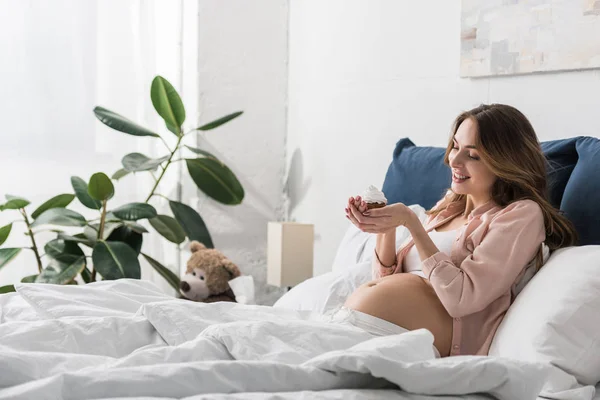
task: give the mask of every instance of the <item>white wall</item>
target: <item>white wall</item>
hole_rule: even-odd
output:
[[[360,194],[370,183],[381,187],[396,140],[408,136],[418,145],[445,146],[453,120],[459,112],[482,103],[500,102],[514,105],[529,117],[541,140],[587,135],[600,137],[600,70],[594,70],[470,80],[459,78],[460,34],[460,0],[415,1],[405,0],[290,0],[289,108],[288,113],[287,164],[290,176],[291,219],[314,223],[316,233],[314,274],[329,272],[337,246],[347,225],[343,209],[349,196]]]
[[[266,252],[267,222],[284,219],[283,198],[282,194],[285,160],[285,149],[287,77],[287,48],[288,6],[287,1],[238,1],[225,3],[221,0],[200,0],[198,12],[198,62],[199,112],[198,123],[205,123],[234,111],[243,110],[244,114],[228,124],[198,137],[199,145],[211,150],[233,170],[245,189],[245,198],[241,205],[232,207],[219,204],[198,193],[196,202],[189,190],[184,200],[189,199],[189,205],[195,202],[212,235],[215,246],[236,262],[244,274],[253,275],[257,288],[257,301],[262,304],[272,304],[281,293],[281,289],[266,285]],[[192,186],[184,184],[184,188]]]

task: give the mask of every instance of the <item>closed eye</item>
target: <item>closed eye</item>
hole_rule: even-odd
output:
[[[473,159],[474,160],[479,160],[479,157],[471,156],[469,153],[469,158]],[[458,150],[458,148],[456,147],[452,147],[453,150]]]

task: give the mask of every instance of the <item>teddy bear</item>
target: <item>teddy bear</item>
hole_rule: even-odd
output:
[[[220,301],[225,301],[236,302],[234,293],[227,282],[241,275],[239,268],[221,252],[215,249],[209,249],[203,244],[197,241],[192,241],[190,245],[191,256],[187,263],[187,270],[180,283],[180,294],[186,299],[199,302],[204,302],[208,303]]]

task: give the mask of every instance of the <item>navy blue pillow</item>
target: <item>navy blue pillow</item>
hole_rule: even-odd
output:
[[[541,147],[547,159],[547,178],[550,203],[556,208],[560,208],[565,188],[578,159],[578,155],[576,149],[576,143],[581,137],[557,140],[542,142]]]
[[[574,224],[580,236],[579,245],[600,244],[600,140],[592,137],[580,137],[576,142],[576,150],[579,159],[572,172],[564,191],[561,204],[561,209]]]
[[[443,157],[445,153],[445,148],[435,147],[418,147],[407,137],[397,142],[393,155],[393,159],[386,174],[382,189],[390,204],[401,202],[408,205],[419,204],[428,210],[435,205],[437,201],[441,199],[451,184],[451,171],[443,162]]]
[[[382,189],[390,204],[400,202],[407,204],[419,204],[427,209],[433,207],[437,201],[441,199],[451,184],[451,171],[443,162],[445,148],[439,147],[423,147],[417,146],[406,137],[397,142],[393,155],[393,159],[388,169]],[[563,193],[579,156],[575,146],[582,137],[566,139],[543,142],[541,146],[547,160],[549,199],[552,205],[559,208],[563,199]]]

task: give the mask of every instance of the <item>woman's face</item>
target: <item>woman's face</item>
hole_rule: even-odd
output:
[[[460,125],[454,137],[453,148],[450,152],[449,157],[449,164],[452,170],[452,183],[451,188],[455,193],[460,194],[471,195],[476,202],[484,203],[490,198],[492,186],[497,178],[479,157],[479,153],[475,147],[475,140],[478,134],[476,124],[471,118],[467,118]]]

